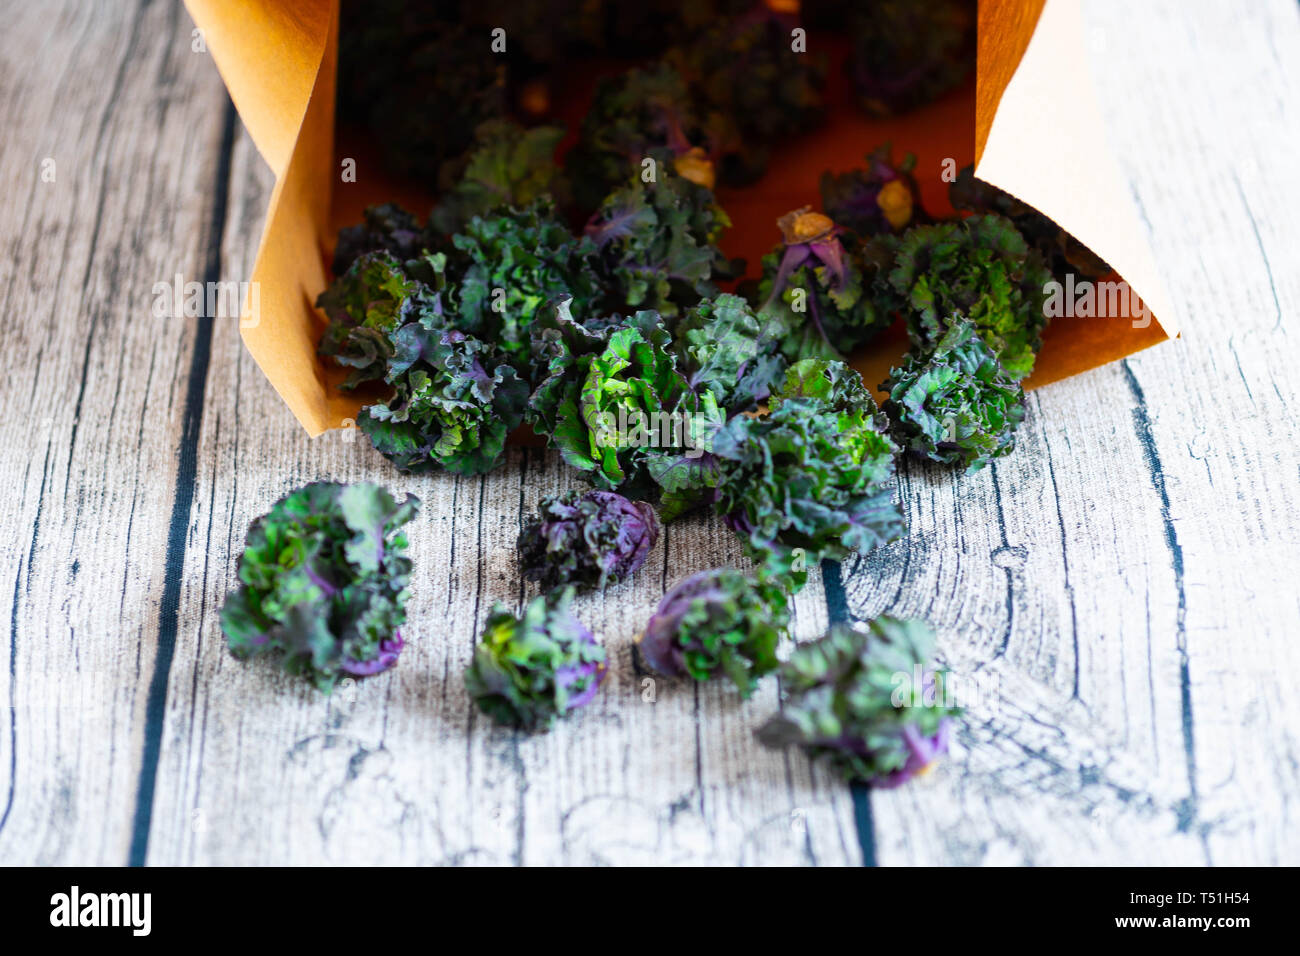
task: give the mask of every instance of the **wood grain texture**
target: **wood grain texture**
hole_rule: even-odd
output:
[[[1297,512],[1296,386],[1288,367],[1296,338],[1286,322],[1300,304],[1299,231],[1284,211],[1300,208],[1293,163],[1300,145],[1299,17],[1295,3],[1106,3],[1088,5],[1089,45],[1110,134],[1186,323],[1182,339],[1034,393],[1016,454],[975,477],[954,477],[912,465],[901,482],[913,529],[907,539],[847,567],[846,591],[855,617],[887,611],[922,614],[942,628],[945,658],[976,692],[961,740],[966,757],[948,762],[928,785],[871,797],[880,862],[886,863],[1295,863],[1300,861],[1300,825],[1291,797],[1298,789],[1300,710],[1289,683],[1298,663],[1300,524]]]
[[[484,478],[402,477],[351,431],[308,440],[240,344],[236,320],[154,319],[149,313],[154,281],[248,277],[272,181],[230,110],[211,63],[189,49],[189,24],[178,5],[68,3],[52,9],[0,3],[1,181],[16,185],[0,202],[0,345],[19,358],[0,397],[0,476],[13,488],[12,507],[0,513],[0,592],[11,598],[9,640],[0,641],[0,863],[289,864],[1300,863],[1296,809],[1300,707],[1285,681],[1297,669],[1300,456],[1290,317],[1300,304],[1295,156],[1300,154],[1300,14],[1290,0],[1089,3],[1090,44],[1111,136],[1186,326],[1183,340],[1034,392],[1016,454],[973,477],[908,463],[899,484],[912,529],[906,540],[832,569],[797,598],[796,638],[820,635],[831,617],[918,614],[939,626],[943,658],[965,684],[968,715],[954,759],[905,789],[856,796],[819,766],[756,746],[751,731],[777,706],[774,681],[745,704],[724,688],[650,679],[632,649],[637,632],[667,586],[693,570],[741,560],[730,534],[705,518],[672,525],[642,574],[579,607],[610,652],[611,675],[598,701],[545,737],[498,731],[471,708],[459,676],[492,603],[522,604],[512,541],[537,498],[577,483],[554,454],[515,448],[506,466]],[[410,639],[398,669],[323,697],[261,662],[240,665],[227,654],[217,620],[249,522],[293,486],[320,478],[377,481],[425,500],[411,536],[416,569]],[[42,158],[56,159],[56,182],[40,182]],[[1139,136],[1167,148],[1125,152]]]
[[[0,350],[11,359],[0,401],[0,473],[10,493],[10,506],[0,511],[0,584],[9,600],[0,689],[0,861],[33,863],[126,862],[140,775],[151,674],[167,619],[164,580],[190,374],[203,329],[195,321],[152,318],[153,284],[179,273],[202,279],[215,195],[225,188],[218,160],[226,96],[210,65],[194,65],[188,21],[174,4],[67,4],[5,4],[0,41],[0,180],[6,184],[0,211]]]
[[[774,684],[746,704],[726,689],[652,679],[633,656],[633,640],[665,589],[688,571],[741,560],[730,533],[701,519],[669,528],[644,572],[600,597],[580,597],[579,612],[611,654],[610,675],[597,702],[547,735],[531,736],[496,729],[472,707],[460,677],[492,603],[518,607],[527,596],[515,567],[515,535],[540,496],[578,486],[580,480],[553,453],[516,448],[505,466],[482,478],[399,476],[356,432],[337,432],[309,441],[242,346],[233,323],[214,330],[193,511],[188,529],[177,646],[170,679],[147,862],[165,864],[326,863],[846,863],[860,860],[851,796],[841,784],[799,759],[763,750],[751,732],[776,706]],[[232,584],[246,526],[278,497],[304,482],[323,479],[376,481],[425,501],[410,535],[417,574],[401,667],[325,698],[264,663],[241,665],[227,654],[215,613]],[[246,275],[271,182],[242,133],[235,148],[223,272]],[[817,635],[826,625],[821,589],[811,585],[798,601],[798,633]]]

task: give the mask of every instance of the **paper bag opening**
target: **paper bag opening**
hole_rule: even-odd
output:
[[[1177,334],[1177,324],[1114,157],[1107,148],[1101,115],[1089,79],[1078,0],[980,0],[975,82],[916,111],[887,120],[870,120],[853,105],[836,78],[842,70],[835,38],[822,38],[833,53],[827,96],[828,120],[821,128],[776,152],[762,180],[742,190],[719,188],[718,199],[734,222],[722,245],[728,255],[745,257],[750,275],[778,239],[775,217],[816,200],[820,171],[854,169],[880,142],[891,141],[897,154],[914,152],[924,207],[938,217],[952,212],[940,170],[976,162],[975,175],[1039,210],[1083,242],[1116,270],[1100,293],[1108,317],[1098,318],[1095,289],[1089,307],[1077,308],[1075,290],[1062,290],[1062,314],[1050,322],[1028,389],[1047,384],[1115,360]],[[256,290],[240,319],[243,341],[276,390],[311,435],[352,423],[367,397],[338,391],[343,371],[325,366],[315,351],[324,324],[313,303],[329,281],[326,266],[338,227],[354,223],[369,202],[398,201],[424,216],[432,196],[387,179],[364,143],[334,137],[339,16],[337,0],[185,0],[250,135],[276,178],[251,282]],[[883,381],[908,345],[897,325],[851,361],[872,388]],[[585,107],[576,99],[564,117],[572,133]],[[356,163],[356,182],[343,182],[339,172],[343,158]]]

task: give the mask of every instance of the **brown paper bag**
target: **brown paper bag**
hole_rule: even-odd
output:
[[[744,255],[754,275],[760,258],[779,239],[774,218],[790,209],[817,202],[817,177],[822,169],[845,170],[859,165],[865,153],[887,139],[918,156],[918,170],[937,170],[946,159],[961,167],[975,159],[977,175],[1045,213],[1108,262],[1151,311],[1108,318],[1059,318],[1050,323],[1029,389],[1104,364],[1177,334],[1176,322],[1114,158],[1106,146],[1103,124],[1089,80],[1078,0],[980,0],[978,66],[975,85],[899,119],[869,120],[848,103],[829,99],[827,126],[775,155],[764,179],[743,191],[719,189],[719,199],[735,224],[722,246],[729,255]],[[357,221],[368,202],[400,200],[419,215],[428,212],[428,198],[387,182],[361,144],[335,143],[334,113],[339,0],[185,0],[249,133],[276,178],[252,278],[259,295],[245,304],[240,331],[253,357],[304,427],[314,436],[356,417],[360,400],[334,388],[342,375],[317,360],[316,346],[324,321],[312,305],[327,283],[326,264],[338,227]],[[852,361],[869,385],[877,385],[907,346],[897,329]],[[948,208],[945,182],[929,174],[920,176],[925,207],[936,213]],[[344,156],[357,162],[357,183],[342,183],[339,163]]]

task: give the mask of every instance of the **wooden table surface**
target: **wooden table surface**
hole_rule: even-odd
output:
[[[816,637],[832,619],[922,615],[939,628],[943,661],[982,693],[968,711],[955,754],[929,777],[893,792],[852,789],[800,757],[760,749],[751,733],[777,706],[775,681],[743,705],[725,688],[646,680],[631,643],[664,588],[689,571],[740,560],[730,534],[713,520],[672,525],[646,570],[581,609],[611,653],[611,675],[598,701],[545,737],[497,731],[471,707],[459,676],[492,601],[521,601],[512,543],[537,497],[576,484],[554,453],[514,449],[506,466],[483,478],[402,477],[366,444],[335,433],[310,441],[242,348],[235,319],[154,318],[155,282],[248,278],[269,196],[270,176],[239,124],[209,56],[191,51],[191,23],[179,2],[5,1],[0,6],[0,346],[7,370],[0,394],[0,590],[10,602],[0,653],[0,864],[480,863],[967,864],[1223,864],[1300,862],[1300,641],[1300,333],[1300,13],[1294,0],[1109,0],[1087,3],[1088,42],[1111,141],[1184,324],[1184,338],[1033,393],[1016,453],[971,478],[908,463],[899,485],[912,528],[905,540],[817,575],[797,600],[797,638]],[[217,621],[249,521],[292,487],[322,478],[380,481],[426,500],[411,539],[417,571],[411,639],[396,670],[326,698],[264,664],[239,664],[228,655]]]

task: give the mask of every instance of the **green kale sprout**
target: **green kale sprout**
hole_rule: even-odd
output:
[[[948,750],[953,720],[959,711],[946,703],[945,673],[931,662],[934,645],[934,632],[923,622],[881,616],[861,630],[849,625],[835,625],[822,639],[798,646],[780,672],[784,702],[782,710],[756,732],[763,745],[780,748],[796,744],[812,758],[826,758],[845,778],[883,788],[896,787],[926,772]]]
[[[468,693],[482,711],[498,723],[532,732],[550,729],[558,718],[564,717],[593,699],[607,673],[605,650],[570,610],[575,589],[569,587],[539,596],[528,603],[522,616],[517,617],[502,605],[497,605],[488,619],[464,678]]]
[[[716,201],[711,189],[675,172],[680,163],[659,152],[655,178],[647,183],[641,174],[634,175],[624,186],[609,195],[584,229],[599,251],[600,274],[608,296],[619,304],[631,309],[653,309],[670,318],[681,310],[716,292],[715,281],[731,279],[743,271],[743,262],[731,263],[716,245],[731,222]]]
[[[318,346],[319,354],[353,370],[342,387],[347,391],[365,382],[383,380],[394,353],[393,339],[400,327],[418,320],[440,325],[444,320],[442,293],[445,283],[446,258],[440,253],[424,259],[426,283],[412,275],[405,266],[385,250],[363,253],[319,296],[316,305],[326,313],[328,324]]]
[[[766,325],[739,295],[723,294],[701,300],[683,316],[675,331],[674,342],[681,370],[695,393],[712,392],[728,417],[753,409],[768,398],[785,373],[786,364]]]
[[[280,654],[286,672],[302,676],[327,693],[343,677],[376,674],[395,664],[404,643],[399,628],[405,623],[411,563],[406,554],[407,538],[402,528],[417,512],[421,501],[410,494],[400,504],[384,489],[375,485],[317,482],[289,493],[250,526],[238,567],[240,587],[228,596],[219,616],[231,653],[241,661],[265,654]]]
[[[378,450],[403,472],[424,473],[441,468],[456,474],[472,475],[490,471],[501,459],[508,433],[522,423],[529,388],[494,348],[460,331],[426,326],[417,322],[402,327],[395,335],[395,353],[388,366],[386,381],[396,389],[389,401],[364,407],[356,424]]]
[[[1030,249],[1011,221],[999,215],[976,215],[962,220],[914,227],[896,241],[894,265],[887,278],[906,319],[911,342],[920,354],[932,352],[947,330],[950,317],[958,313],[971,321],[1003,366],[1017,380],[1031,372],[1047,320],[1044,308],[1045,286],[1051,277],[1037,252]]]
[[[556,215],[553,203],[544,197],[521,209],[503,209],[484,217],[475,217],[451,241],[467,263],[459,289],[459,327],[502,348],[520,370],[529,369],[532,362],[530,339],[533,322],[548,304],[565,296],[572,297],[579,315],[597,311],[603,293],[595,268],[595,244],[587,237],[575,238]]]
[[[778,668],[777,648],[789,625],[788,597],[784,589],[774,582],[754,578],[729,568],[699,572],[681,581],[665,595],[638,642],[641,654],[653,670],[668,676],[688,676],[700,682],[720,673],[728,677],[744,697],[750,697],[762,677]]]
[[[546,359],[546,376],[530,400],[530,420],[539,426],[567,463],[581,471],[600,489],[641,491],[650,488],[647,461],[658,449],[688,446],[696,404],[684,377],[677,371],[668,333],[656,312],[642,311],[625,320],[615,316],[594,332],[572,319],[571,300],[563,300],[537,332],[535,350]]]
[[[759,312],[773,324],[773,334],[781,339],[781,350],[792,362],[805,358],[839,359],[865,344],[890,323],[890,315],[877,308],[869,289],[875,272],[864,277],[864,263],[851,257],[840,239],[840,228],[828,217],[805,207],[786,214],[777,221],[783,235],[783,245],[762,259],[763,277],[758,288]]]
[[[585,492],[572,491],[562,496],[542,498],[538,508],[539,514],[525,525],[518,538],[522,574],[525,579],[538,581],[545,591],[567,584],[599,588],[626,579],[643,565],[658,538],[659,524],[652,506],[643,502],[634,502],[612,491],[590,490]]]
[[[908,354],[901,368],[894,368],[882,388],[891,396],[882,408],[892,422],[892,436],[898,444],[918,456],[947,464],[966,464],[968,472],[975,472],[995,458],[1008,454],[1014,448],[1014,431],[1025,416],[1024,393],[1018,381],[1007,373],[969,320],[956,314],[948,319],[948,329],[934,351],[927,355]]]
[[[713,436],[724,425],[728,412],[720,406],[714,393],[707,389],[688,397],[682,404],[687,411],[689,426],[681,443],[649,450],[644,457],[645,471],[661,491],[659,503],[660,517],[666,523],[711,502],[714,496],[719,472],[718,461],[712,452]]]
[[[736,416],[712,436],[712,450],[718,469],[714,494],[716,508],[730,528],[740,536],[746,554],[763,565],[775,577],[798,589],[806,580],[806,565],[824,559],[840,560],[853,551],[864,551],[899,537],[904,529],[903,513],[893,499],[894,458],[898,450],[887,434],[888,424],[856,372],[842,363],[808,359],[791,366],[784,388],[773,397],[770,413],[762,417]]]

